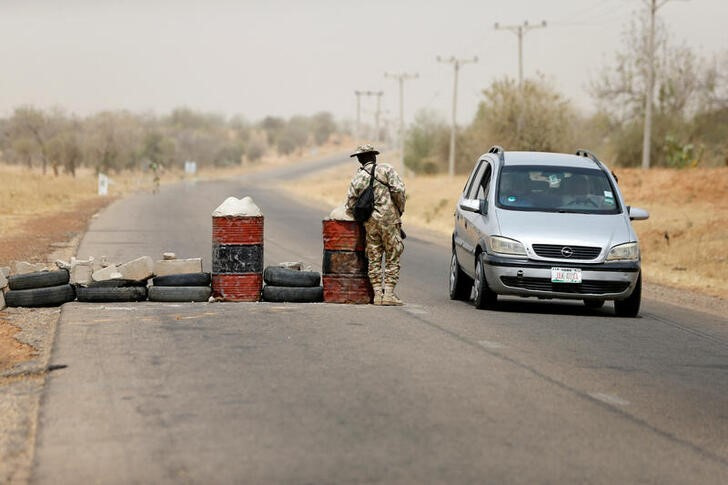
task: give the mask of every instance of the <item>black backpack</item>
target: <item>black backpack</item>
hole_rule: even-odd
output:
[[[374,163],[370,177],[370,183],[360,195],[354,205],[353,212],[354,219],[359,222],[364,222],[368,221],[374,211],[375,199],[373,184],[376,168],[376,163]]]

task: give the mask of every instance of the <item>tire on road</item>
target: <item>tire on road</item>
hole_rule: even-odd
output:
[[[172,286],[153,286],[149,288],[149,300],[159,302],[207,302],[212,294],[212,289],[208,286],[180,286],[176,287]]]
[[[449,296],[451,300],[469,301],[474,282],[468,275],[463,272],[459,265],[454,248],[453,248],[450,265],[449,284]]]
[[[74,300],[75,296],[75,292],[73,286],[65,284],[50,287],[36,288],[17,290],[11,290],[4,294],[6,303],[10,307],[34,307],[57,306]]]
[[[279,286],[266,285],[263,289],[263,301],[274,302],[309,303],[319,302],[323,301],[323,287],[319,286],[313,287],[301,287]]]
[[[473,287],[474,299],[474,304],[477,309],[492,309],[496,307],[498,295],[489,288],[485,274],[483,259],[483,253],[481,253],[477,256],[476,263],[476,276]]]
[[[142,286],[131,286],[127,287],[77,287],[77,298],[79,302],[128,302],[143,301],[147,299],[147,288]]]
[[[320,273],[311,271],[301,271],[285,268],[272,266],[268,266],[264,272],[264,282],[269,285],[276,287],[319,287],[321,278]]]
[[[615,300],[614,303],[615,314],[620,317],[634,318],[638,316],[641,303],[641,289],[642,285],[641,272],[637,280],[635,287],[631,295],[627,299],[621,300]]]
[[[10,290],[20,290],[51,287],[63,285],[69,283],[69,272],[65,269],[57,271],[50,271],[34,272],[25,274],[9,276],[8,283]]]
[[[197,287],[210,286],[211,282],[211,278],[210,273],[202,272],[200,273],[189,273],[160,276],[153,278],[152,283],[155,286],[178,287],[183,287],[187,286],[192,287]]]

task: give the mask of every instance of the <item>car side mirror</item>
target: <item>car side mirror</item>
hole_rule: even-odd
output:
[[[633,207],[629,207],[628,210],[630,220],[647,220],[649,217],[649,212],[644,209]]]
[[[487,200],[483,199],[464,199],[459,206],[462,210],[482,214],[487,214],[488,206]]]

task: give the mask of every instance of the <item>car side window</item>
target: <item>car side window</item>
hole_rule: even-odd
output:
[[[486,199],[489,191],[491,176],[492,171],[489,163],[485,163],[486,167],[483,175],[481,179],[478,184],[478,187],[475,199]]]
[[[482,176],[486,166],[490,166],[486,161],[481,161],[470,183],[466,194],[466,198],[471,199],[475,198],[479,187]]]
[[[469,193],[477,174],[484,162],[482,160],[477,163],[475,167],[472,171],[465,185],[463,192],[464,195],[467,199],[467,194]]]

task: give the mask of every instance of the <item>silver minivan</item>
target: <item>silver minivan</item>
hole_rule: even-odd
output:
[[[639,313],[641,297],[641,261],[639,243],[630,221],[648,219],[647,211],[626,205],[614,176],[598,158],[586,150],[578,150],[575,155],[543,152],[507,152],[496,145],[477,160],[458,201],[455,214],[449,284],[449,294],[452,299],[473,300],[477,308],[493,308],[499,294],[541,298],[580,299],[590,308],[599,308],[612,299],[617,316],[634,317]]]

